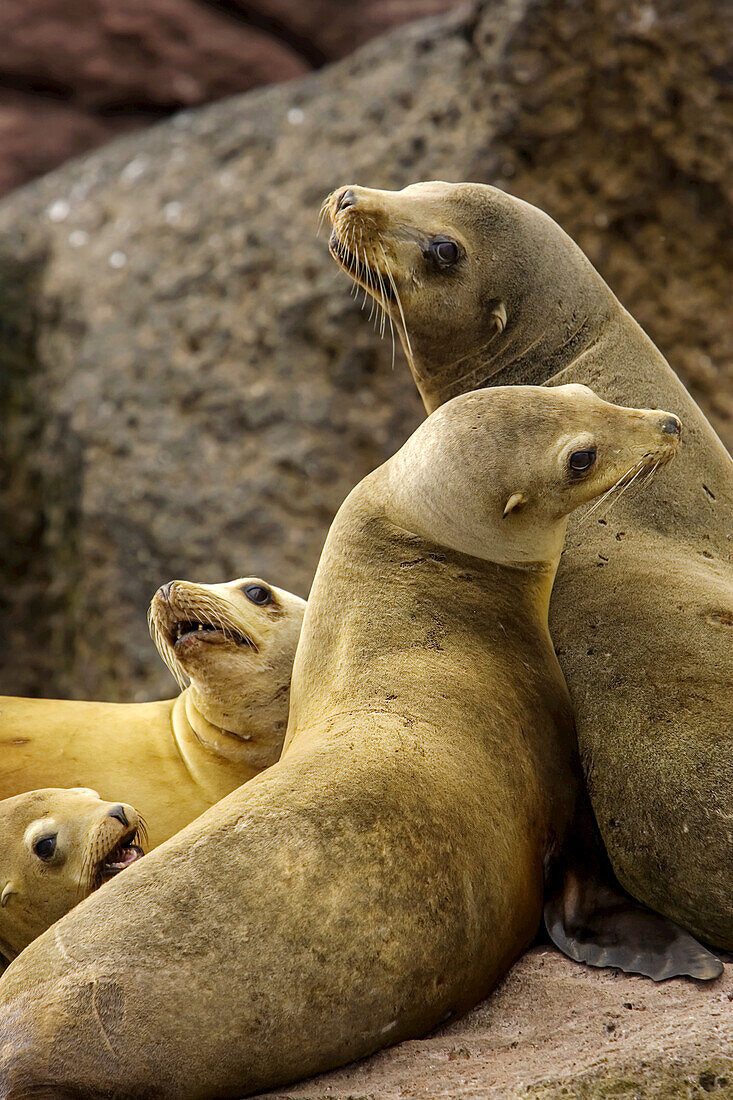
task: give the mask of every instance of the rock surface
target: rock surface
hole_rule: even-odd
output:
[[[727,964],[724,976],[708,986],[677,980],[656,985],[648,980],[575,965],[553,950],[542,947],[524,956],[496,992],[469,1015],[421,1041],[407,1042],[343,1069],[265,1095],[272,1100],[537,1100],[700,1100],[733,1098],[733,964]]]
[[[358,4],[332,0],[131,0],[5,0],[0,6],[0,194],[121,133],[145,125],[183,107],[199,105],[233,93],[292,78],[348,54],[367,39],[403,22],[444,11],[457,0],[359,0]]]
[[[546,208],[575,237],[680,372],[729,444],[733,439],[733,334],[730,326],[733,9],[709,0],[638,5],[616,0],[491,0],[395,31],[344,61],[306,78],[199,109],[106,147],[7,198],[0,208],[0,381],[7,422],[0,438],[3,456],[2,636],[6,643],[0,686],[5,692],[134,700],[172,692],[173,684],[146,637],[145,608],[156,586],[174,576],[213,581],[252,572],[306,595],[328,522],[352,483],[394,451],[423,415],[399,351],[392,371],[390,341],[380,342],[315,233],[318,207],[329,189],[352,180],[389,188],[430,177],[492,181]]]

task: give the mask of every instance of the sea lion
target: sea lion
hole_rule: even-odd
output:
[[[613,408],[580,387],[553,389],[511,387],[459,397],[427,420],[396,456],[366,478],[346,499],[330,530],[312,588],[294,668],[288,732],[282,759],[90,898],[27,949],[0,981],[0,1090],[6,1099],[42,1094],[105,1099],[235,1097],[330,1068],[428,1030],[482,998],[533,939],[542,913],[544,875],[561,847],[582,786],[568,695],[548,634],[547,610],[569,510],[599,495],[638,464],[669,460],[678,445],[667,414]],[[711,958],[684,933],[673,947],[694,973],[703,973]],[[578,463],[592,447],[598,456],[590,467]]]
[[[629,893],[718,947],[733,949],[733,478],[733,462],[714,431],[655,346],[622,306],[574,242],[543,212],[490,186],[424,182],[394,193],[349,185],[334,192],[327,204],[334,225],[332,255],[387,311],[402,340],[411,369],[428,412],[458,393],[489,385],[585,383],[608,400],[625,405],[662,406],[682,418],[686,431],[679,461],[660,472],[645,493],[617,496],[608,520],[601,509],[586,523],[574,517],[554,590],[549,623],[574,706],[588,786],[595,814],[616,874]]]
[[[103,883],[142,857],[144,851],[138,842],[145,826],[135,809],[129,805],[102,801],[94,790],[83,789],[52,789],[33,791],[0,801],[0,954],[9,961],[51,925]]]
[[[157,647],[181,686],[191,683],[176,699],[136,704],[0,697],[0,798],[43,787],[92,787],[105,799],[122,799],[132,803],[148,822],[150,846],[154,848],[224,796],[279,759],[287,723],[290,675],[306,602],[254,576],[222,584],[204,585],[176,579],[159,589],[150,606],[150,626]]]

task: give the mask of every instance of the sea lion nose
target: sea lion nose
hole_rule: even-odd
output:
[[[129,821],[122,805],[116,805],[109,811],[108,816],[118,821],[125,828],[129,827]]]
[[[345,188],[338,197],[336,204],[337,211],[356,205],[356,196],[354,192],[351,188]]]
[[[158,589],[158,595],[161,599],[165,601],[169,601],[174,581],[169,581]]]
[[[679,436],[681,432],[681,422],[676,416],[670,415],[666,415],[662,420],[660,424],[660,429],[664,434],[677,435]]]

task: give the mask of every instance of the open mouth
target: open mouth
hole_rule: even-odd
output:
[[[175,621],[169,628],[169,640],[174,650],[181,645],[196,641],[211,643],[221,643],[227,641],[232,641],[239,645],[252,647],[253,643],[250,639],[227,626],[226,630],[211,623],[194,620]]]
[[[396,295],[389,279],[380,272],[366,265],[354,256],[339,239],[334,229],[329,240],[329,250],[331,254],[354,280],[373,293],[379,293],[388,301],[396,301]]]
[[[106,881],[142,858],[144,853],[141,847],[134,842],[138,839],[138,829],[133,829],[123,836],[117,843],[98,863],[96,869],[96,878],[101,883]]]

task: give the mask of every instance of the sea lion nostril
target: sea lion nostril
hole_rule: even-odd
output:
[[[356,197],[353,190],[350,188],[346,188],[339,196],[337,200],[336,207],[337,211],[340,211],[345,208],[355,205],[356,201]]]
[[[158,589],[158,594],[161,599],[168,601],[170,597],[173,585],[173,581],[169,581]]]
[[[681,431],[681,423],[677,417],[672,415],[668,415],[663,418],[660,425],[661,431],[666,434],[675,435],[679,435]]]
[[[122,805],[116,805],[110,810],[108,815],[109,817],[117,820],[125,828],[129,827],[129,821]]]

